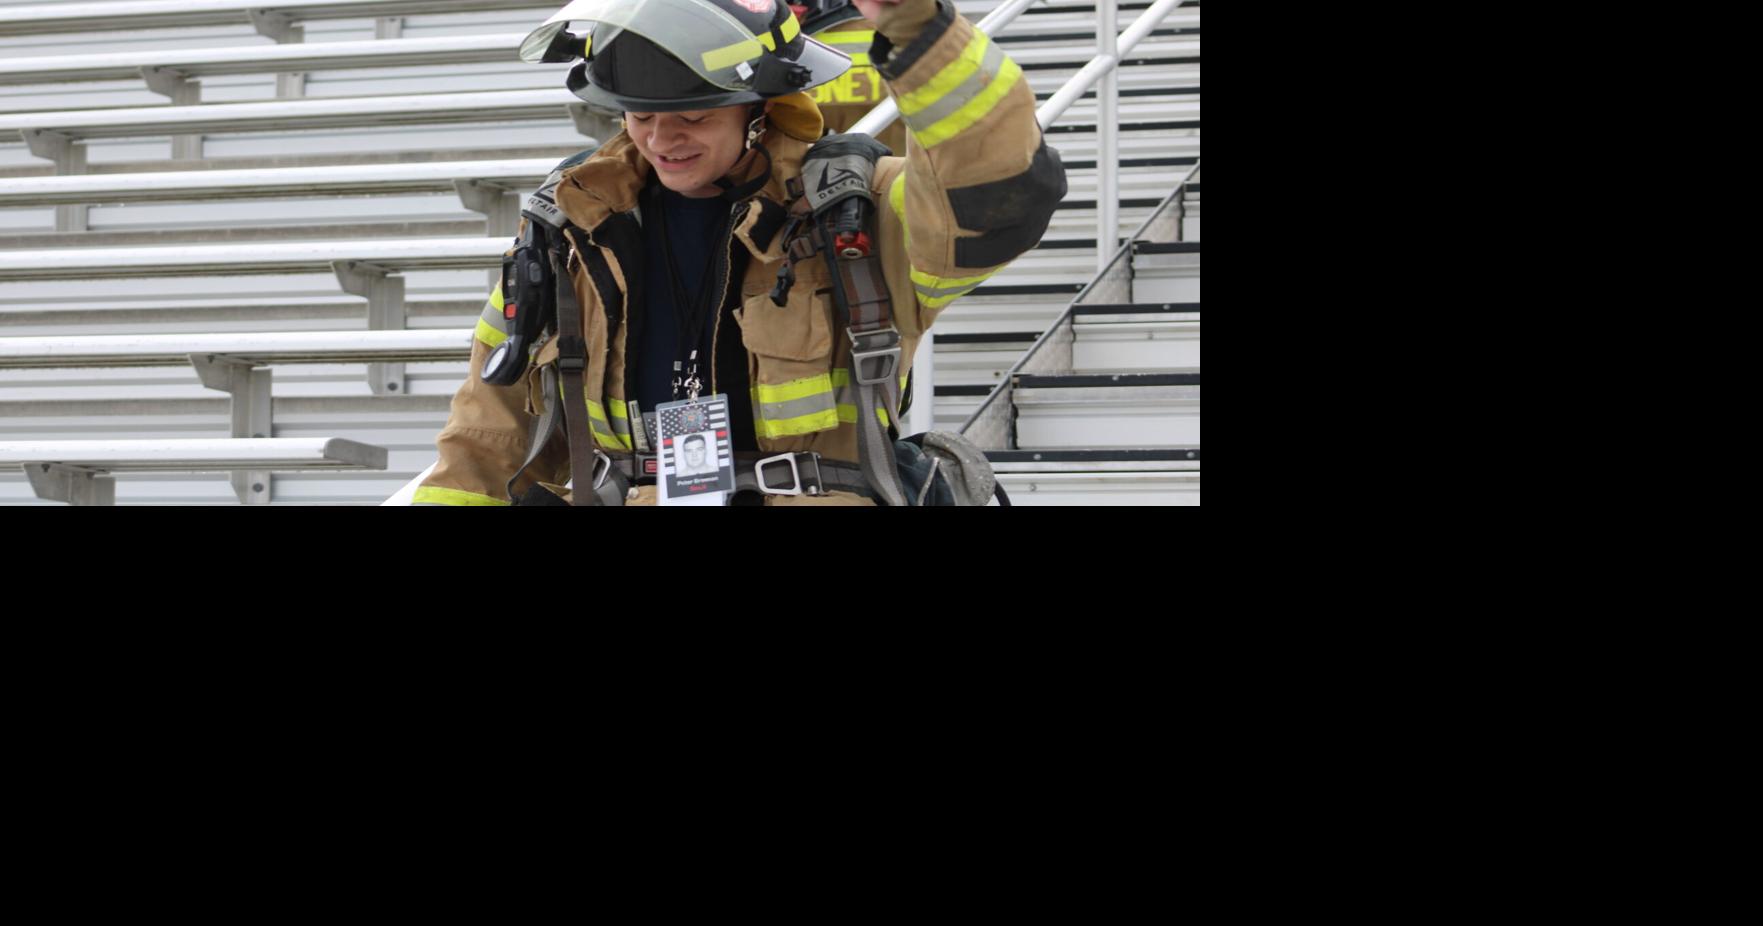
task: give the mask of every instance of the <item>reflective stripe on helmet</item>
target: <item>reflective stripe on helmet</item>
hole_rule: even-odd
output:
[[[714,72],[756,59],[768,51],[777,51],[777,45],[770,31],[756,35],[753,40],[744,40],[728,46],[704,52],[702,56],[703,65],[706,70]],[[792,16],[785,20],[779,28],[785,42],[794,41],[802,30],[798,21]]]

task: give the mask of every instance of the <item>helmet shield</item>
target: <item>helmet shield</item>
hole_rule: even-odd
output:
[[[589,60],[628,33],[642,37],[682,65],[704,83],[725,92],[762,98],[805,89],[835,78],[850,66],[849,58],[803,35],[799,21],[780,0],[574,0],[521,43],[521,58],[533,63],[544,61],[570,23],[593,23],[592,35],[583,50]],[[619,96],[667,97],[670,88],[659,86],[635,95],[632,88],[619,88]]]

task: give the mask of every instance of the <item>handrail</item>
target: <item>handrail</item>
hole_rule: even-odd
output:
[[[1157,0],[1123,32],[1113,35],[1116,8],[1109,4],[1098,21],[1098,54],[1036,110],[1037,122],[1044,131],[1106,76],[1114,74],[1120,63],[1183,0]],[[1133,240],[1152,224],[1148,221],[1113,259],[1102,262],[1107,250],[1105,242],[1115,242],[1118,231],[1118,159],[1113,147],[1118,125],[1118,89],[1110,83],[1099,95],[1098,124],[1098,274],[1077,297],[1081,300],[1130,248]],[[848,130],[853,133],[879,134],[900,116],[895,100],[890,96]],[[1036,0],[1009,0],[979,22],[976,28],[989,35],[1003,28]],[[998,397],[1010,390],[1008,375],[1004,386],[994,392],[960,428],[963,434]],[[1043,336],[1012,370],[1012,375],[1049,339]],[[927,331],[919,347],[922,355],[928,344],[934,353],[934,332]],[[1171,198],[1178,201],[1188,181],[1185,177]],[[1072,313],[1069,306],[1049,334]],[[1152,215],[1153,222],[1168,205],[1168,199]],[[934,383],[926,384],[920,376],[920,386],[927,386],[934,397]]]
[[[898,105],[892,95],[879,104],[849,129],[848,133],[860,133],[876,136],[889,127],[899,116]],[[1044,0],[1006,0],[976,24],[975,28],[989,36],[1002,29],[1017,18],[1027,7]]]
[[[1183,0],[1158,0],[1116,38],[1117,48],[1114,54],[1099,54],[1046,102],[1037,109],[1037,116],[1043,129],[1050,125],[1099,81],[1103,75],[1114,69],[1132,50],[1171,11],[1180,5]]]
[[[1171,11],[1181,4],[1183,0],[1158,0],[1125,31],[1116,37],[1116,51],[1112,54],[1099,54],[1094,58],[1045,103],[1037,108],[1037,120],[1044,130],[1094,86],[1103,75],[1113,70],[1126,55]],[[853,133],[878,134],[899,117],[897,102],[891,97],[876,107],[847,131]],[[979,22],[975,27],[989,35],[1007,25],[1036,0],[1009,0]]]
[[[133,0],[129,2],[101,2],[58,2],[0,8],[0,36],[36,35],[90,29],[96,24],[109,31],[251,23],[253,12],[297,24],[315,20],[385,17],[463,12],[547,8],[547,0]]]
[[[1042,349],[1055,340],[1055,335],[1064,327],[1070,324],[1076,308],[1115,270],[1116,265],[1131,255],[1135,245],[1172,205],[1179,205],[1184,199],[1187,188],[1201,169],[1201,163],[1197,162],[1192,168],[1135,232],[1121,245],[1107,264],[1073,299],[1064,312],[1003,376],[1000,384],[962,424],[956,431],[964,435],[999,402],[1011,396],[1017,376],[1022,374],[1035,359]],[[981,443],[981,449],[1009,449],[984,447]]]

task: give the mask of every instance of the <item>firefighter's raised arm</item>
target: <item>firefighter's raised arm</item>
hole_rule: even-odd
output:
[[[904,334],[923,331],[948,306],[1038,243],[1067,188],[1064,169],[1057,153],[1045,145],[1036,117],[1034,95],[1020,67],[998,45],[957,12],[950,0],[855,0],[877,31],[869,56],[890,87],[910,132],[905,159],[883,159],[877,170],[877,190],[891,205],[883,211],[884,231],[890,219],[903,225],[919,318],[898,320]]]

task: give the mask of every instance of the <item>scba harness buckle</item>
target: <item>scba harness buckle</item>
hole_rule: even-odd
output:
[[[901,339],[897,329],[890,327],[884,329],[860,334],[847,328],[852,344],[853,375],[858,385],[885,385],[895,380],[902,356]]]
[[[792,452],[761,459],[754,464],[754,473],[760,491],[764,494],[786,496],[819,496],[825,493],[819,462],[819,454],[812,452]],[[767,466],[787,465],[791,474],[791,481],[788,488],[775,488],[768,483],[765,472]],[[798,457],[807,458],[813,465],[812,481],[804,487]]]

